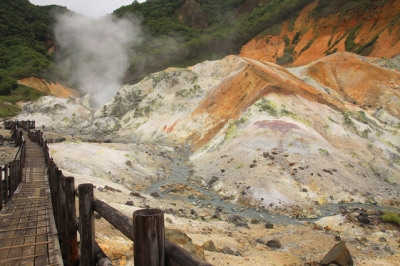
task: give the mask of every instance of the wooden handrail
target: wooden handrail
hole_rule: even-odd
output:
[[[0,175],[0,211],[3,207],[3,199],[6,204],[22,181],[22,169],[24,165],[26,154],[26,142],[23,136],[22,131],[18,131],[19,124],[18,121],[10,121],[6,120],[4,123],[4,127],[11,130],[11,133],[14,139],[16,144],[19,148],[15,156],[13,161],[6,164],[1,168]],[[4,172],[4,187],[3,184],[3,170]]]

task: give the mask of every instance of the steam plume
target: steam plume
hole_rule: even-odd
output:
[[[110,100],[121,86],[121,81],[129,65],[128,49],[136,43],[140,42],[141,31],[137,23],[132,19],[118,19],[110,15],[98,19],[94,19],[77,14],[71,13],[66,13],[58,16],[55,30],[56,40],[62,51],[58,62],[68,77],[70,82],[78,87],[80,91],[91,94],[93,107],[97,108]]]

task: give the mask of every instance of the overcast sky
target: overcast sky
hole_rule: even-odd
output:
[[[96,18],[112,13],[116,9],[122,6],[131,4],[134,0],[30,0],[31,3],[37,5],[56,5],[65,6],[69,9],[78,13],[80,13],[90,17]],[[146,0],[138,0],[138,2],[143,2]]]

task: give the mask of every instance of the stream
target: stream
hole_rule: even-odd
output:
[[[344,206],[347,208],[358,208],[380,210],[385,210],[387,209],[376,205],[359,203],[341,203],[339,204],[331,203],[319,206],[318,211],[319,209],[321,215],[313,219],[298,219],[279,214],[271,213],[261,210],[257,211],[256,208],[252,208],[246,207],[221,199],[219,195],[203,187],[193,185],[188,182],[187,179],[190,175],[190,168],[186,163],[186,158],[177,158],[173,159],[171,167],[171,173],[169,178],[161,180],[155,183],[144,192],[150,194],[154,192],[159,193],[162,197],[177,200],[191,202],[198,206],[203,205],[206,209],[209,204],[215,209],[215,207],[220,206],[224,208],[222,209],[230,214],[236,214],[248,218],[255,218],[278,224],[290,224],[303,223],[306,221],[313,222],[322,218],[338,214],[340,208]],[[187,196],[171,195],[168,193],[162,193],[160,188],[168,184],[180,184],[188,184],[204,195],[207,199],[194,198],[190,200]]]

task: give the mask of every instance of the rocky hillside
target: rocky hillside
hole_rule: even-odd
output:
[[[288,69],[273,64],[234,56],[230,56],[218,61],[209,61],[184,69],[172,68],[150,75],[137,84],[123,86],[111,102],[94,112],[72,99],[63,101],[53,98],[26,105],[19,119],[36,119],[37,123],[52,127],[56,133],[73,133],[86,139],[95,139],[99,141],[153,143],[173,148],[177,153],[183,146],[191,149],[189,165],[192,169],[190,177],[199,186],[210,187],[215,193],[242,205],[282,211],[307,207],[313,210],[318,204],[357,201],[392,205],[399,203],[400,152],[399,71],[378,66],[386,63],[381,60],[374,60],[348,53],[337,53],[302,67]]]
[[[338,52],[349,51],[366,56],[391,58],[397,55],[400,50],[400,2],[395,0],[387,1],[370,1],[369,5],[376,5],[371,10],[367,5],[355,7],[350,2],[343,4],[338,1],[314,1],[302,10],[297,17],[293,17],[279,26],[275,26],[267,29],[242,47],[240,55],[244,57],[248,57],[259,60],[294,66],[304,65],[330,54]]]

